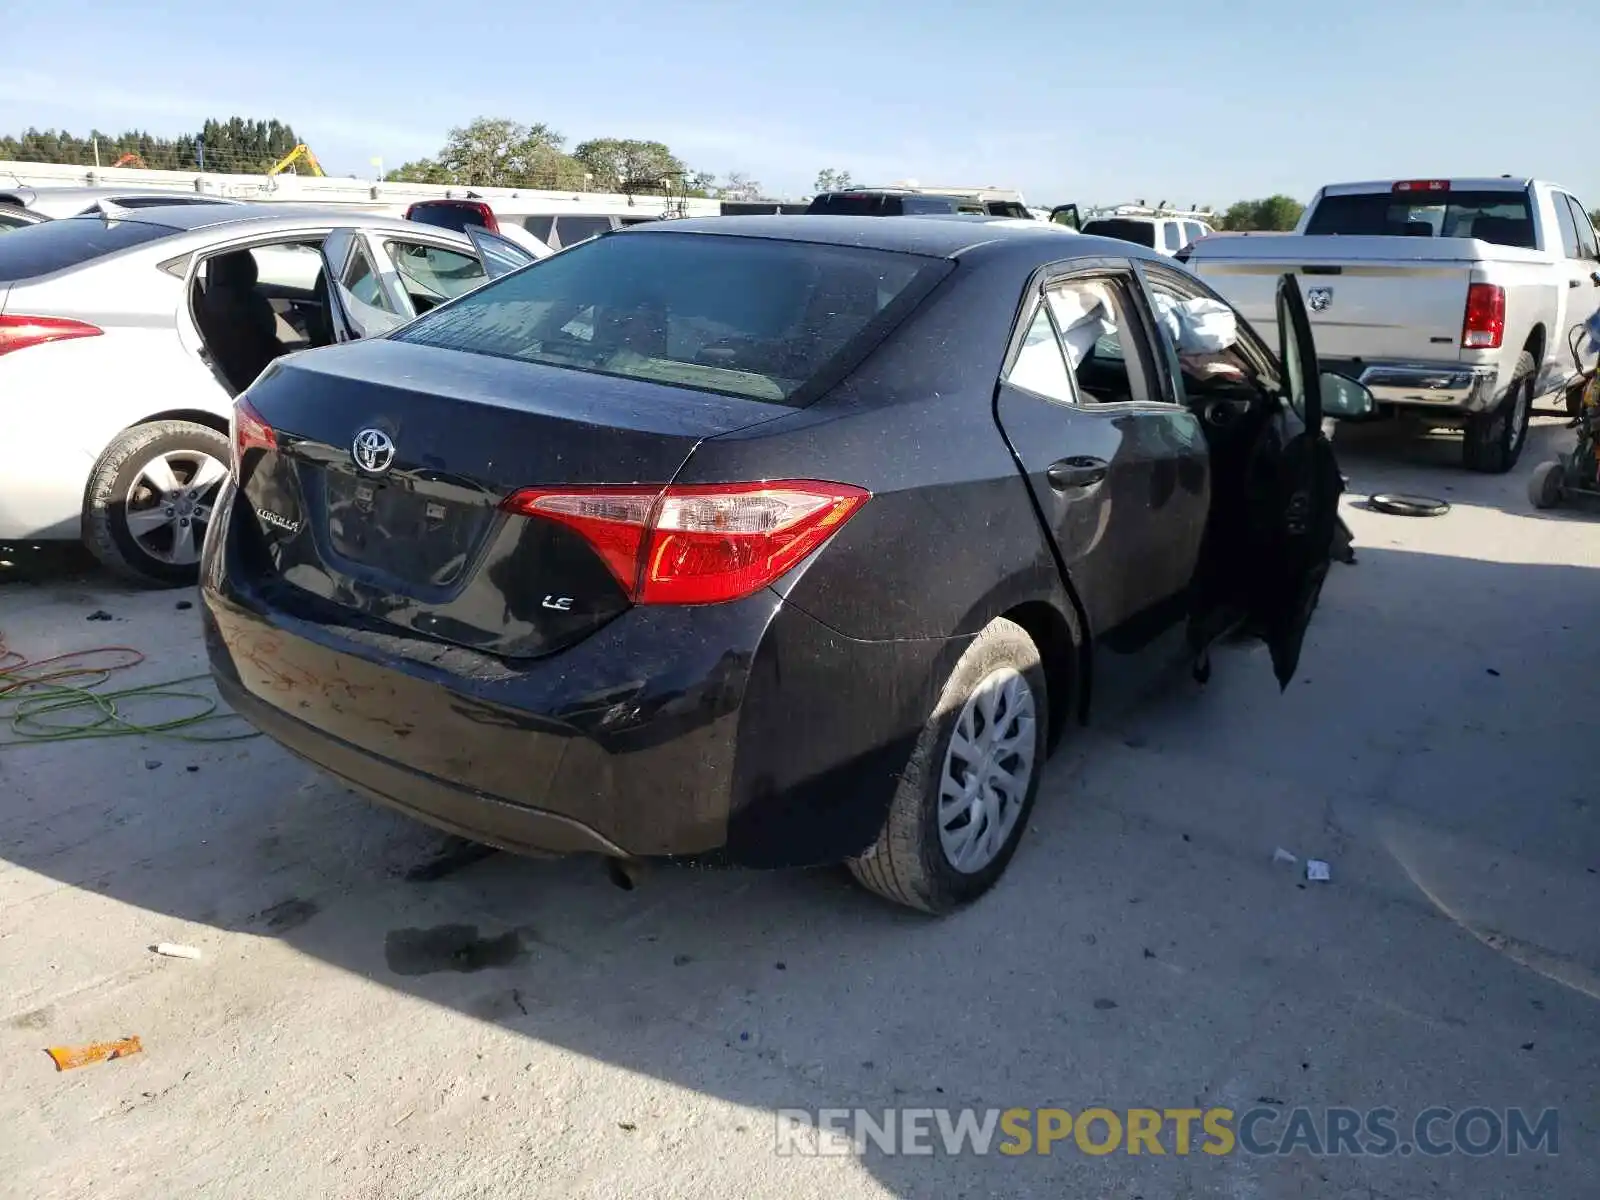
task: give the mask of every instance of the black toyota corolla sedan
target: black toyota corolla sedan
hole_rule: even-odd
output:
[[[1340,481],[1319,417],[1371,404],[1360,385],[1314,375],[1317,357],[1293,286],[1281,288],[1278,353],[1191,274],[1139,248],[1021,220],[815,217],[663,221],[613,233],[501,277],[398,327],[380,311],[383,245],[335,235],[325,251],[332,319],[348,343],[276,361],[237,402],[232,475],[204,550],[204,621],[211,666],[224,698],[262,731],[343,781],[441,828],[513,851],[578,852],[779,867],[844,861],[865,886],[910,906],[941,913],[978,897],[1000,877],[1023,835],[1046,754],[1086,709],[1109,646],[1122,653],[1185,621],[1198,665],[1216,636],[1243,631],[1267,642],[1281,684],[1292,675],[1329,560]]]

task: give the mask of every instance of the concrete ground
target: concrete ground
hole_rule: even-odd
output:
[[[772,874],[659,870],[625,893],[591,864],[482,855],[356,798],[260,739],[212,746],[136,738],[0,749],[0,1192],[28,1197],[828,1197],[1394,1198],[1593,1197],[1600,1069],[1600,641],[1600,528],[1591,517],[1531,512],[1525,476],[1572,435],[1545,419],[1515,475],[1475,477],[1449,467],[1456,447],[1341,436],[1360,564],[1334,569],[1295,683],[1280,697],[1261,649],[1230,647],[1203,692],[1180,673],[1076,735],[1051,764],[1030,833],[1005,882],[977,907],[939,923],[894,910],[830,872]],[[778,1157],[776,1109],[954,1107],[1394,1107],[1403,1139],[1426,1107],[1559,1109],[1559,1154],[1412,1156],[1086,1155],[1068,1140],[1046,1155]],[[91,575],[52,572],[0,588],[0,627],[13,650],[37,658],[114,641],[150,656],[129,680],[171,678],[203,669],[195,617],[176,593],[130,593]],[[142,1055],[57,1074],[44,1048],[138,1034]],[[1425,521],[1364,511],[1360,494],[1384,487],[1441,494],[1454,511]],[[198,962],[152,955],[159,941],[199,947]],[[1328,860],[1332,882],[1305,882],[1304,858]]]

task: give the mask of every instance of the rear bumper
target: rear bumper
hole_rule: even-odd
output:
[[[1324,360],[1321,367],[1358,380],[1369,388],[1379,404],[1451,411],[1467,414],[1482,412],[1493,407],[1498,395],[1498,368],[1492,364],[1441,363],[1406,361]]]
[[[543,659],[512,662],[393,632],[365,630],[287,610],[229,565],[236,531],[229,494],[220,506],[202,568],[203,621],[208,657],[221,694],[240,714],[293,753],[386,804],[454,833],[513,851],[689,858],[753,866],[799,866],[838,861],[872,844],[936,691],[966,639],[866,642],[844,638],[767,590],[728,606],[633,608],[569,649]]]

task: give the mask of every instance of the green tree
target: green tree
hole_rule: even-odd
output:
[[[94,128],[85,138],[63,131],[29,128],[18,136],[0,136],[0,159],[63,164],[91,167],[97,163],[104,169],[125,161],[125,165],[170,170],[196,170],[200,167],[202,142],[206,171],[261,174],[299,142],[291,126],[275,119],[263,121],[234,117],[225,121],[207,120],[198,131],[173,138],[156,137],[146,131],[134,130],[113,135]]]
[[[389,171],[384,177],[386,182],[409,182],[435,184],[450,184],[454,181],[446,167],[435,159],[425,158],[403,164],[399,168]]]
[[[582,142],[573,150],[573,157],[582,164],[590,176],[590,185],[597,190],[610,191],[638,190],[645,191],[661,191],[662,181],[672,180],[686,185],[692,174],[685,164],[662,142],[635,139],[599,138]]]
[[[1588,214],[1592,224],[1593,224],[1600,228],[1600,209],[1592,210]]]
[[[846,170],[836,170],[832,168],[826,168],[818,172],[814,184],[814,192],[819,193],[838,191],[850,188],[853,184],[851,173]]]
[[[445,182],[471,186],[550,188],[581,187],[583,171],[564,150],[565,138],[543,123],[528,125],[506,119],[479,117],[466,126],[451,130],[446,144],[434,160],[422,160],[423,169],[430,175],[429,182]]]
[[[1304,211],[1304,205],[1287,195],[1276,194],[1263,199],[1237,202],[1229,207],[1221,219],[1221,228],[1232,231],[1288,231],[1295,227]]]

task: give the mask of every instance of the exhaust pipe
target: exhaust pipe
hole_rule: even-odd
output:
[[[621,890],[632,891],[642,882],[645,866],[641,860],[612,857],[606,857],[603,861],[608,879]]]

